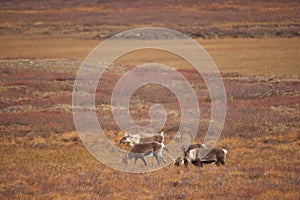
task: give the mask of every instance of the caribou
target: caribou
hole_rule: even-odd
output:
[[[148,137],[143,137],[139,134],[131,134],[125,133],[121,140],[120,139],[119,144],[129,143],[129,145],[133,147],[136,143],[137,144],[149,142],[154,142],[154,141],[159,143],[163,143],[164,141],[164,133],[163,131],[159,134],[155,134]]]
[[[140,159],[144,162],[145,166],[147,166],[147,162],[145,159],[146,156],[154,156],[157,161],[157,162],[159,166],[162,160],[165,164],[166,162],[162,156],[162,151],[165,147],[163,143],[153,142],[147,142],[145,143],[135,144],[131,149],[129,153],[124,155],[122,158],[124,163],[127,164],[129,163],[127,162],[133,158],[135,159],[134,162],[136,165],[136,161],[139,159]]]
[[[192,146],[197,148],[190,148],[190,146],[184,151],[183,155],[176,159],[174,164],[177,166],[184,164],[186,168],[188,166],[188,162],[190,162],[196,166],[201,167],[203,167],[203,164],[207,164],[214,163],[218,166],[222,166],[225,165],[225,155],[229,152],[225,149],[212,148],[205,156],[202,156],[204,152],[208,150],[209,149],[205,149],[205,145],[201,145],[201,147],[196,147],[197,145]]]
[[[188,165],[187,161],[188,162],[187,158],[190,151],[191,150],[198,148],[204,148],[206,147],[205,144],[198,143],[196,144],[192,144],[188,146],[187,145],[183,145],[181,149],[183,153],[183,155],[174,160],[174,164],[177,166],[182,165],[180,164],[184,164],[186,166]]]

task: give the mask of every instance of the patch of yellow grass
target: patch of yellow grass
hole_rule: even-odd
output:
[[[37,135],[31,143],[32,147],[35,148],[41,148],[45,147],[46,143],[47,143],[45,138],[38,136]]]
[[[300,38],[276,38],[254,39],[213,39],[209,40],[199,39],[195,40],[204,47],[213,59],[220,71],[224,73],[228,73],[235,72],[247,75],[285,76],[286,75],[299,76],[300,50],[299,46]],[[70,38],[58,37],[51,37],[51,39],[46,37],[7,37],[2,36],[0,39],[0,47],[5,50],[0,52],[0,58],[67,58],[83,60],[93,48],[101,42],[93,40],[83,40],[77,37]],[[187,67],[188,65],[184,60],[169,53],[160,51],[143,50],[130,53],[121,57],[114,62],[120,62],[123,64],[139,64],[147,62],[160,62],[175,67]]]
[[[261,200],[274,199],[299,199],[300,197],[299,192],[289,192],[285,193],[277,191],[273,189],[270,189],[268,190],[259,196],[257,199]]]

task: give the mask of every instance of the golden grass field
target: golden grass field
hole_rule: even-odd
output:
[[[221,72],[226,73],[236,72],[246,75],[257,75],[278,76],[293,75],[298,76],[300,72],[298,63],[300,50],[299,46],[300,38],[278,38],[256,39],[249,39],[245,38],[239,39],[225,38],[227,39],[216,39],[212,40],[196,39],[199,44],[203,46],[213,59]],[[46,37],[0,37],[1,47],[6,50],[1,52],[0,58],[5,59],[20,59],[24,58],[41,59],[50,58],[57,59],[68,58],[82,61],[92,49],[96,47],[101,41],[95,40],[85,40],[76,38],[62,37],[54,37],[50,39]],[[126,58],[131,63],[139,64],[141,61],[144,62],[148,55],[146,51],[138,55],[132,55]],[[158,61],[168,60],[168,55],[155,55]],[[123,63],[129,62],[124,59]],[[30,49],[30,51],[23,50]]]
[[[9,2],[0,2],[0,152],[0,199],[147,199],[164,200],[183,199],[187,200],[202,199],[300,199],[300,153],[300,70],[299,3],[292,1],[262,2],[234,1],[196,2],[192,1],[170,4],[158,1],[149,2],[145,1],[130,2],[126,1],[104,1],[97,7],[95,2],[85,2],[78,0],[72,2],[54,1],[45,2],[35,1],[31,4],[14,0]],[[72,113],[72,95],[74,80],[81,63],[91,50],[106,37],[130,27],[161,26],[175,29],[197,37],[193,38],[205,48],[218,67],[222,75],[227,95],[227,113],[223,131],[215,147],[224,147],[229,151],[225,166],[205,165],[202,169],[191,165],[187,168],[170,165],[160,170],[148,173],[136,174],[125,173],[109,168],[95,159],[84,146],[75,128]],[[193,84],[202,110],[200,124],[195,142],[202,142],[210,119],[210,100],[205,86],[186,62],[169,53],[146,50],[129,53],[116,60],[110,67],[114,67],[123,73],[106,72],[101,85],[97,87],[96,103],[98,120],[111,142],[117,146],[117,142],[123,134],[112,119],[110,101],[113,84],[126,71],[144,62],[154,61],[175,67]],[[168,91],[160,88],[143,88],[135,94],[131,108],[131,114],[138,124],[147,125],[149,104],[161,101],[169,114],[164,129],[168,143],[179,126],[178,105]],[[145,15],[144,6],[152,9]]]

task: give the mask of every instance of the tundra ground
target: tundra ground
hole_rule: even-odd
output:
[[[34,0],[29,3],[14,0],[0,2],[0,153],[0,199],[158,199],[162,200],[185,199],[300,199],[299,187],[300,161],[299,155],[300,139],[300,115],[299,111],[300,93],[299,3],[295,1],[261,1],[257,2],[239,1],[178,1],[170,3],[166,1],[59,1],[40,1]],[[188,169],[171,165],[154,172],[142,174],[129,174],[114,170],[97,161],[87,150],[82,143],[75,129],[72,114],[72,92],[76,73],[82,61],[100,41],[116,33],[133,27],[157,26],[175,29],[193,37],[208,51],[218,67],[223,78],[227,95],[227,114],[223,131],[215,147],[225,147],[228,151],[225,168],[209,165],[200,168],[190,165]],[[97,89],[96,102],[98,120],[111,142],[116,145],[122,134],[112,118],[110,102],[112,88],[120,76],[140,63],[154,61],[173,66],[190,81],[198,97],[201,114],[200,125],[194,142],[202,142],[210,120],[210,99],[206,87],[201,78],[189,64],[175,56],[164,52],[154,52],[149,50],[133,52],[116,60],[105,74]],[[167,143],[171,140],[179,125],[180,117],[179,106],[174,95],[164,88],[152,85],[137,89],[131,100],[130,114],[139,125],[147,125],[149,121],[148,110],[153,103],[161,103],[166,109],[168,116],[164,129]]]

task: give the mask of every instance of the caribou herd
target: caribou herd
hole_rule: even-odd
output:
[[[182,146],[182,155],[176,159],[173,158],[164,144],[164,132],[163,132],[152,135],[146,134],[131,134],[125,133],[119,143],[120,144],[128,143],[131,147],[130,151],[126,154],[122,156],[123,162],[127,164],[130,159],[134,158],[134,163],[136,163],[138,159],[142,160],[145,166],[148,165],[145,157],[149,156],[153,156],[157,162],[159,166],[161,162],[167,163],[163,157],[162,153],[164,149],[172,159],[175,166],[183,165],[187,167],[189,162],[198,167],[203,167],[203,164],[209,164],[214,163],[218,166],[222,166],[225,165],[225,157],[227,153],[226,149],[213,148],[211,149],[207,148],[205,144],[192,144],[187,146],[185,145]]]

